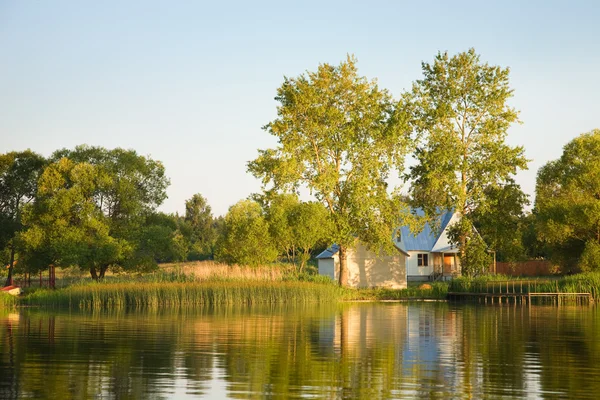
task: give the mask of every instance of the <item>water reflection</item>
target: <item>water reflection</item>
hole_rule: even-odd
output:
[[[128,399],[151,398],[292,398],[297,397],[332,398],[595,398],[600,389],[600,321],[598,310],[592,307],[501,307],[456,306],[445,303],[369,303],[334,306],[223,308],[169,311],[154,313],[135,311],[111,313],[51,312],[27,309],[17,313],[0,312],[0,398],[111,398]]]

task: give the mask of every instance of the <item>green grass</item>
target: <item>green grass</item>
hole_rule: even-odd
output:
[[[98,283],[74,285],[60,290],[50,290],[40,289],[33,291],[19,301],[20,304],[53,307],[76,307],[84,309],[107,309],[133,307],[144,308],[179,307],[221,304],[237,304],[244,305],[257,304],[325,302],[335,301],[343,297],[344,290],[332,284],[316,284],[305,282],[261,282],[257,281],[237,282],[216,282],[161,283],[141,283],[131,282],[109,283]]]
[[[216,277],[198,280],[184,274],[161,273],[139,278],[112,277],[101,282],[81,281],[55,290],[35,288],[25,288],[25,295],[18,298],[6,295],[0,298],[0,307],[12,307],[16,305],[64,308],[97,309],[149,308],[153,309],[175,307],[191,307],[203,305],[231,304],[244,305],[260,304],[307,303],[333,303],[343,301],[372,300],[445,299],[448,285],[444,283],[434,283],[431,289],[421,289],[412,285],[403,290],[381,289],[361,289],[341,288],[327,277],[305,273],[286,275],[280,280],[263,280],[228,277]]]
[[[487,275],[474,278],[462,277],[452,280],[449,285],[448,291],[452,292],[475,293],[527,293],[531,292],[546,293],[591,293],[595,301],[598,300],[600,295],[600,272],[591,272],[556,278],[518,278],[501,275]]]
[[[398,290],[381,288],[351,290],[346,293],[347,300],[372,300],[376,301],[389,300],[400,300],[423,299],[443,300],[446,299],[448,291],[448,284],[444,282],[436,282],[430,284],[432,289],[420,289],[419,287],[411,286],[405,289]]]
[[[13,307],[17,305],[19,300],[17,297],[7,294],[9,293],[0,292],[0,308],[8,308]]]

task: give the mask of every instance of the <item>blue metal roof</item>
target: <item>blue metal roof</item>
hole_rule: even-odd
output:
[[[433,222],[433,229],[429,222],[425,224],[423,230],[415,236],[410,230],[408,226],[404,226],[400,228],[401,232],[401,240],[397,245],[402,252],[413,251],[431,251],[451,219],[454,213],[451,211],[444,211],[435,218]],[[316,256],[316,259],[332,258],[339,250],[338,244],[334,244]],[[424,216],[425,214],[421,208],[417,208],[413,211],[419,216]]]
[[[334,244],[328,248],[315,257],[317,259],[333,258],[333,255],[337,253],[340,247],[336,244]]]
[[[452,218],[453,212],[449,211],[445,211],[436,217],[433,224],[433,229],[430,223],[426,223],[422,231],[415,236],[407,226],[401,227],[401,239],[399,246],[406,251],[431,251],[440,236]],[[424,216],[423,210],[419,208],[415,209],[415,211],[418,216]]]

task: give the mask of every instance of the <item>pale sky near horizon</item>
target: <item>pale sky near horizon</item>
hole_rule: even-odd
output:
[[[530,169],[516,175],[525,192],[534,195],[536,171],[548,161],[559,157],[565,144],[578,135],[600,126],[600,2],[590,1],[451,1],[412,2],[396,1],[210,2],[174,1],[59,1],[36,2],[0,0],[0,153],[28,148],[47,156],[57,149],[81,144],[129,148],[163,162],[171,182],[162,211],[182,213],[185,201],[195,193],[204,194],[216,215],[225,214],[229,206],[261,189],[258,181],[246,172],[246,163],[256,157],[257,149],[276,146],[276,140],[260,128],[276,116],[275,92],[285,76],[295,76],[324,62],[338,64],[349,52],[358,58],[359,74],[375,79],[397,97],[421,76],[420,62],[431,61],[438,51],[460,52],[473,46],[485,62],[511,68],[512,105],[521,111],[522,124],[509,129],[508,143],[525,147]]]

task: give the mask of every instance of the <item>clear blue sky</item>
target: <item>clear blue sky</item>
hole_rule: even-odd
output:
[[[276,116],[275,91],[285,75],[294,77],[306,70],[314,70],[320,62],[338,63],[350,52],[358,57],[360,74],[376,79],[397,97],[421,76],[420,61],[431,61],[439,49],[454,53],[474,47],[486,62],[511,67],[511,85],[516,92],[511,104],[521,111],[522,125],[510,129],[508,142],[525,146],[531,168],[516,177],[528,194],[534,194],[536,172],[542,164],[561,155],[563,145],[579,134],[600,126],[600,1],[411,2],[391,1],[216,2],[184,1],[40,1],[0,0],[0,152],[30,148],[47,156],[55,149],[83,144],[130,148],[164,162],[171,184],[162,211],[183,211],[184,200],[199,192],[206,196],[216,214],[224,214],[230,205],[261,189],[258,181],[246,173],[246,162],[256,157],[256,149],[274,146],[276,141],[260,128]]]

